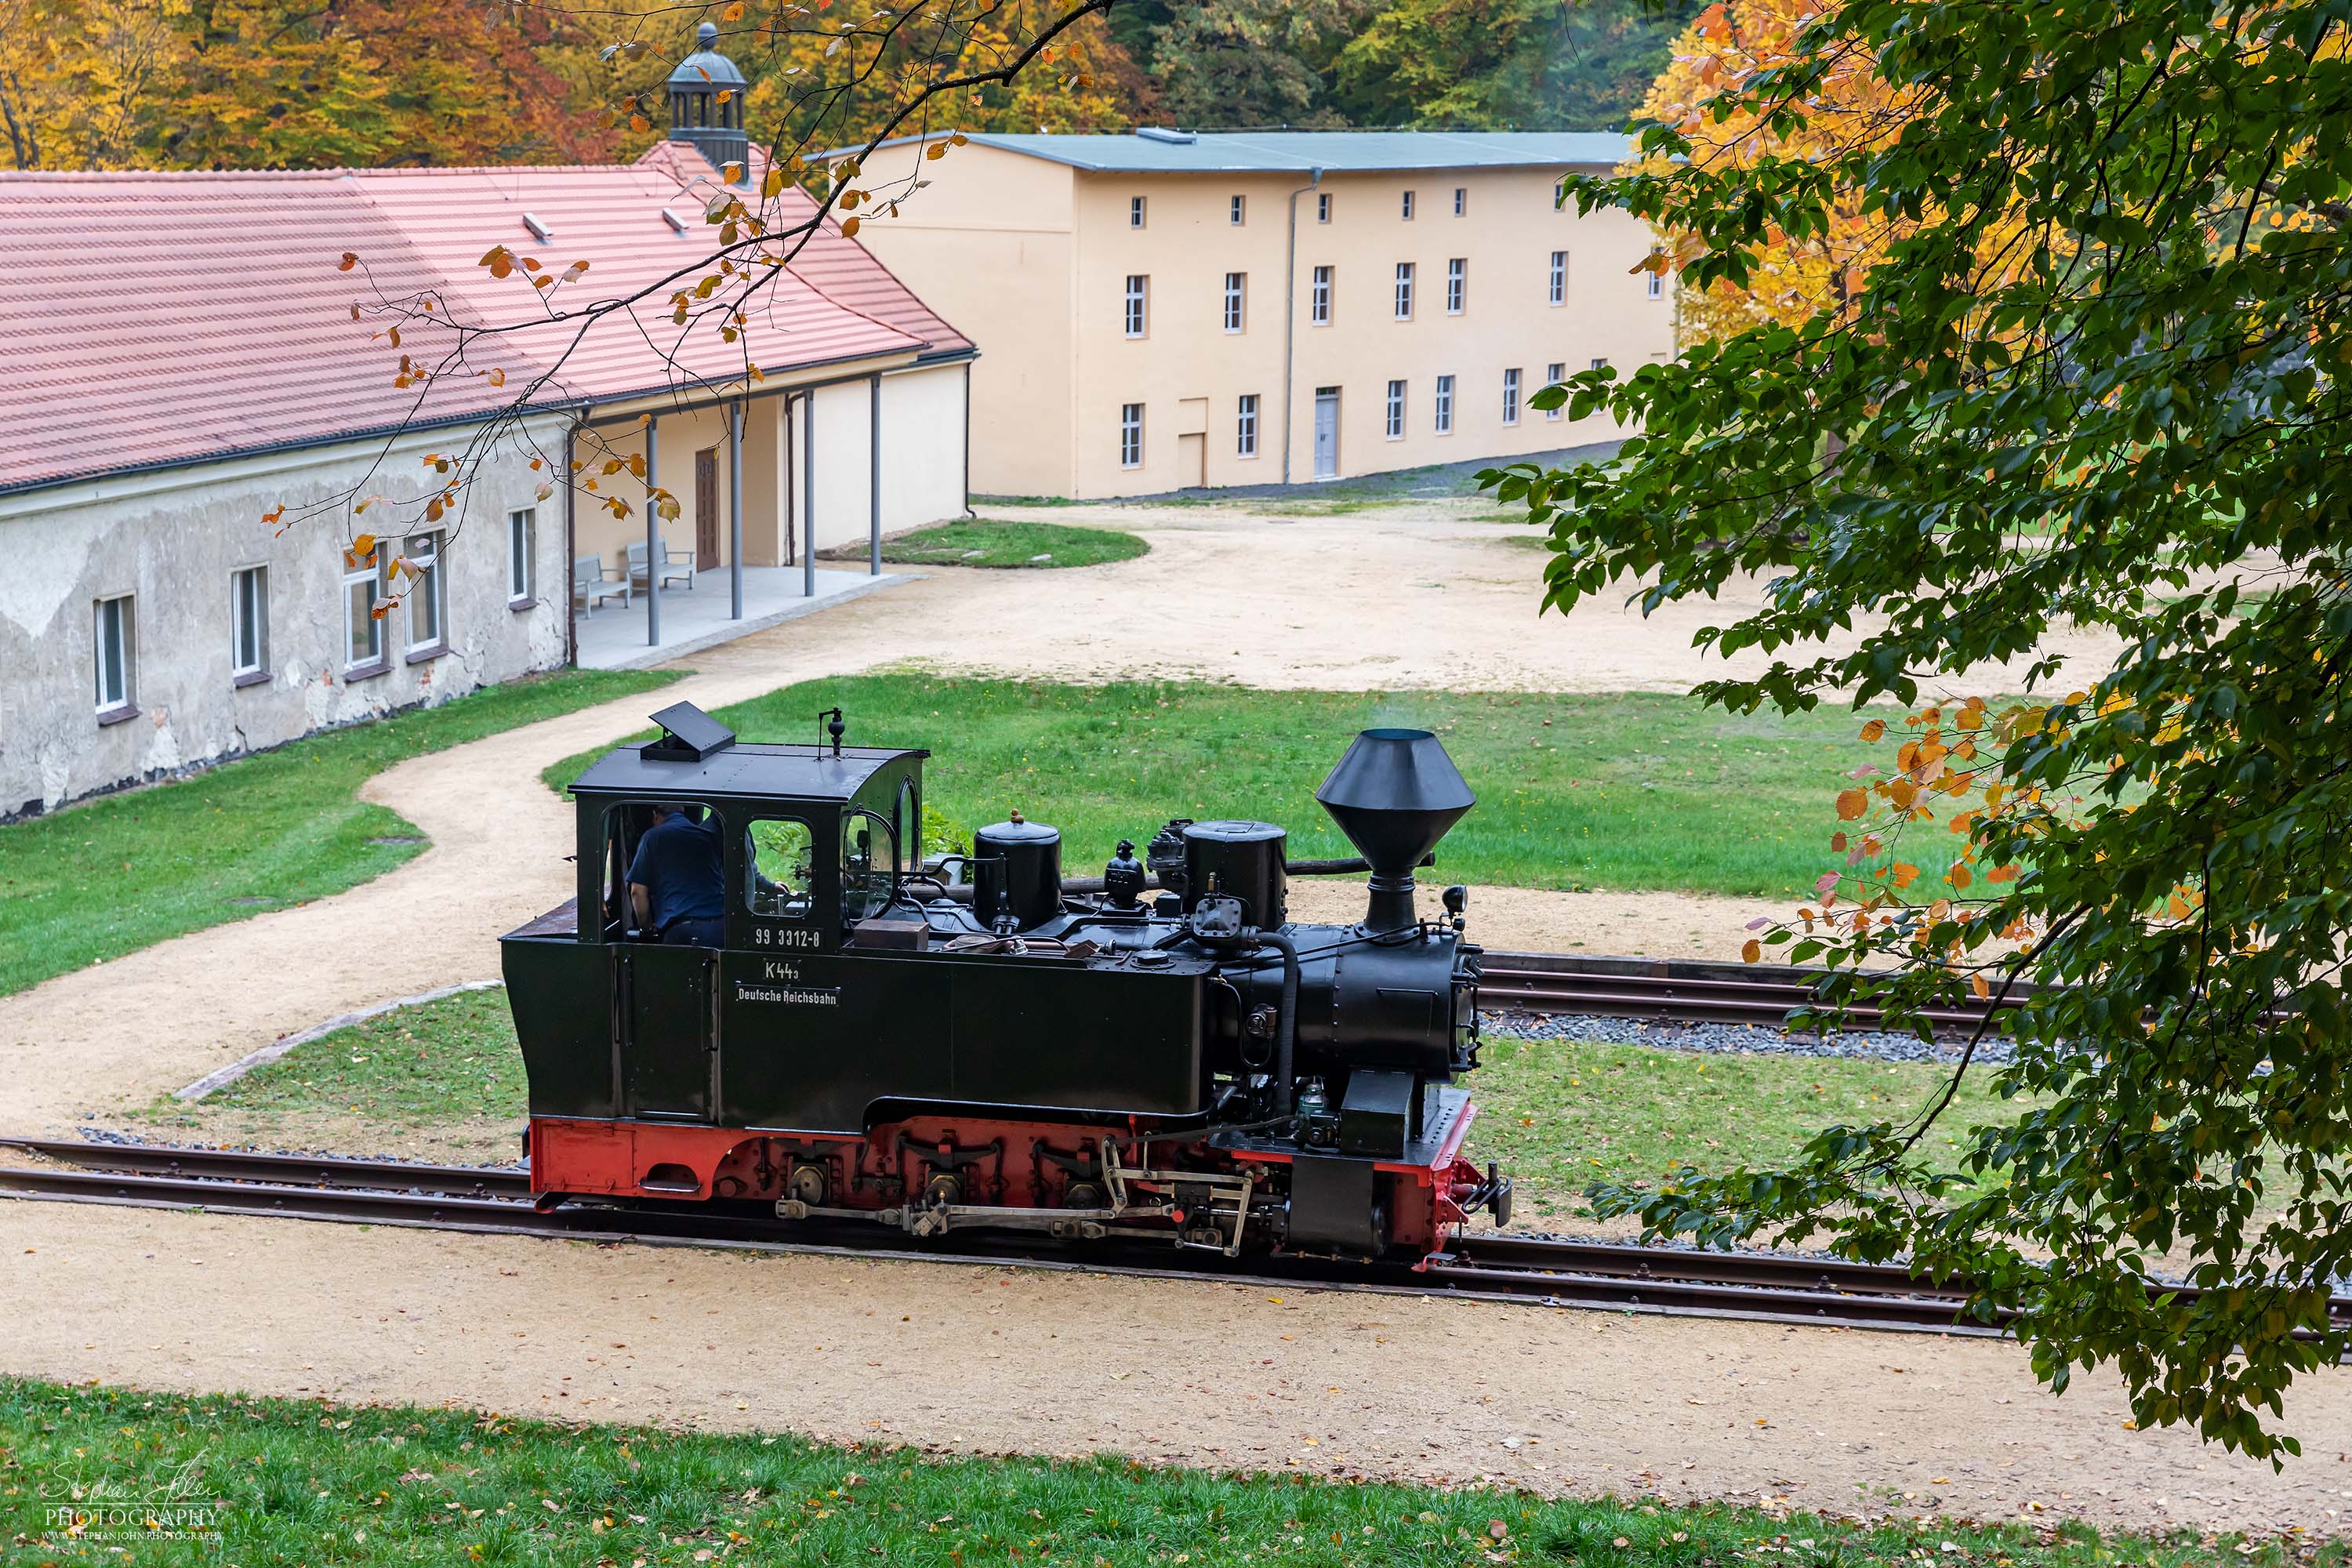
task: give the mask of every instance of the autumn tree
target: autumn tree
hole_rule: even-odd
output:
[[[1690,13],[1689,0],[1651,5],[1550,0],[1391,0],[1349,37],[1334,60],[1335,103],[1356,123],[1484,130],[1607,130],[1622,125],[1648,90],[1671,36]]]
[[[2352,1322],[2328,1299],[2352,1268],[2352,1026],[2344,970],[2352,937],[2352,423],[2341,372],[2352,363],[2352,146],[2334,132],[2352,108],[2340,6],[2294,0],[2217,10],[2139,0],[1844,0],[1753,65],[1738,37],[1720,96],[1641,131],[1643,167],[1571,183],[1580,205],[1613,205],[1689,241],[1681,262],[1693,290],[1753,289],[1785,249],[1860,222],[1900,226],[1832,298],[1796,309],[1777,279],[1770,307],[1627,377],[1604,367],[1535,399],[1640,428],[1612,462],[1488,476],[1550,533],[1546,604],[1564,608],[1631,584],[1646,607],[1764,577],[1763,603],[1700,634],[1708,647],[1771,655],[1761,674],[1700,686],[1703,700],[1736,711],[1895,701],[1886,757],[1843,795],[1821,894],[1756,948],[1833,967],[1819,1006],[1873,993],[1902,1021],[1974,997],[1998,1005],[1954,1076],[1996,1032],[2015,1055],[1993,1078],[2010,1108],[1980,1129],[1944,1127],[1948,1092],[1906,1118],[1822,1131],[1786,1170],[1670,1173],[1657,1188],[1597,1190],[1604,1211],[1640,1213],[1650,1230],[1723,1243],[1768,1233],[1971,1280],[1975,1311],[2012,1310],[2039,1374],[2063,1389],[2073,1369],[2115,1365],[2142,1425],[2185,1421],[2221,1443],[2278,1458],[2297,1450],[2275,1420],[2293,1379],[2352,1350]],[[2059,626],[2109,634],[2119,651],[2095,683],[2054,691],[2044,638]],[[1861,69],[1901,89],[1899,133],[1848,136],[1834,126]],[[1708,138],[1744,121],[1760,133],[1727,157]]]

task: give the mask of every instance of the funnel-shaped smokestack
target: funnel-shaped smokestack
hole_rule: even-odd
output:
[[[1370,931],[1396,931],[1414,924],[1412,868],[1476,801],[1437,738],[1428,731],[1377,728],[1361,731],[1315,795],[1371,867],[1370,905],[1365,925]]]

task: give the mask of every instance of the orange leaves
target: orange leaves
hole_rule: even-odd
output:
[[[1990,994],[1990,988],[1986,979],[1980,973],[1970,976],[1970,989],[1974,995],[1980,1000],[1989,998]]]
[[[1868,792],[1859,788],[1850,788],[1841,792],[1836,798],[1836,809],[1839,820],[1849,821],[1857,820],[1863,816],[1868,806]]]
[[[842,222],[840,231],[843,238],[850,238],[855,237],[860,226],[860,219],[852,216]]]
[[[502,244],[493,247],[478,259],[478,265],[489,270],[493,278],[502,279],[510,275],[514,268],[515,258],[509,248]]]
[[[362,533],[355,538],[343,552],[344,566],[350,570],[357,570],[369,563],[375,552],[377,539],[373,533]],[[370,503],[363,500],[354,510],[362,510]]]
[[[785,184],[785,176],[781,169],[771,166],[762,177],[761,185],[761,195],[763,198],[772,199],[781,194]]]
[[[348,272],[352,270],[358,265],[359,258],[356,253],[347,251],[342,253],[337,270]]]
[[[1988,874],[1988,880],[1994,884],[2002,884],[2014,881],[2019,874],[2019,868],[2013,864],[2003,864],[1992,868]]]
[[[1907,888],[1919,876],[1919,867],[1909,863],[1897,861],[1891,868],[1891,874],[1897,889]]]
[[[1866,743],[1874,743],[1882,739],[1887,728],[1884,721],[1874,719],[1866,723],[1860,731],[1860,739]]]
[[[1957,889],[1966,889],[1973,881],[1973,873],[1965,860],[1954,861],[1947,876],[1947,881]]]
[[[1761,945],[1759,940],[1751,938],[1746,941],[1741,951],[1742,962],[1752,963],[1759,962],[1761,954]]]

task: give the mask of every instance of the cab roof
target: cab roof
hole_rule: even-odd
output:
[[[928,757],[928,750],[843,747],[837,756],[828,745],[734,743],[698,760],[665,760],[642,754],[660,743],[620,747],[592,764],[572,786],[573,794],[638,798],[721,798],[768,797],[847,802],[876,774],[898,759]]]
[[[781,798],[847,802],[875,775],[895,761],[928,757],[928,750],[845,747],[837,743],[843,727],[838,709],[828,710],[834,744],[739,744],[733,731],[689,702],[680,702],[650,716],[663,730],[656,741],[620,748],[594,763],[572,786],[574,794],[662,798]]]

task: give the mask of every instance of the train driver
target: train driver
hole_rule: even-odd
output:
[[[666,944],[720,947],[723,942],[723,846],[717,819],[698,807],[684,807],[673,803],[656,803],[653,807],[656,822],[640,840],[628,874],[632,905],[639,932],[655,934]]]

